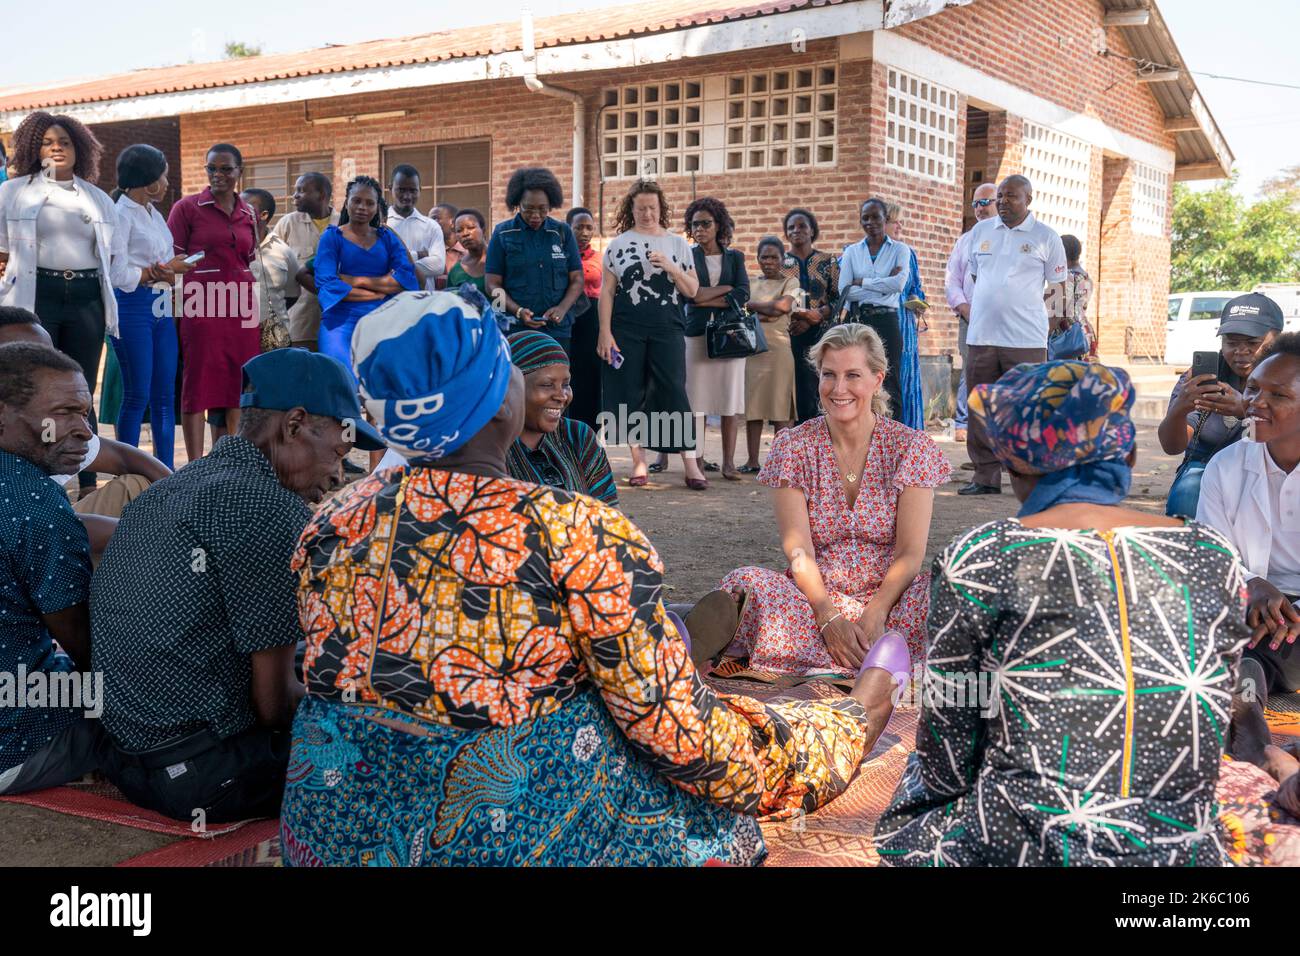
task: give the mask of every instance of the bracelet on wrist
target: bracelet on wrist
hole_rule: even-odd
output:
[[[828,620],[819,627],[819,634],[822,634],[828,626],[836,620],[844,616],[838,611],[831,616]]]

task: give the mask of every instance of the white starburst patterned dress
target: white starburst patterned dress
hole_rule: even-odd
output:
[[[883,863],[895,865],[1224,865],[1225,849],[1215,810],[1215,789],[1228,725],[1237,654],[1248,636],[1244,623],[1245,597],[1239,562],[1227,541],[1207,526],[1118,528],[1106,532],[1025,527],[1010,518],[959,535],[935,562],[929,619],[930,641],[917,748],[875,833]]]

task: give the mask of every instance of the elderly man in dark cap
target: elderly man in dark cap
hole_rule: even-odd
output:
[[[280,349],[255,357],[244,366],[239,434],[220,438],[210,454],[151,486],[124,514],[90,589],[95,668],[105,673],[104,727],[113,742],[103,759],[107,773],[132,801],[175,818],[213,823],[278,813],[289,751],[288,727],[303,690],[293,671],[295,648],[301,639],[290,560],[312,508],[330,490],[351,447],[379,450],[384,442],[363,419],[348,372],[336,359],[299,349]]]

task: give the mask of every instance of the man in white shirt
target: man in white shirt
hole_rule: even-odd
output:
[[[970,302],[974,289],[974,280],[970,270],[970,241],[973,229],[959,237],[948,260],[945,279],[946,302],[959,319],[958,346],[962,362],[962,370],[957,389],[954,423],[954,440],[965,443],[967,436],[967,414],[966,371],[968,360],[967,336],[970,313]],[[995,202],[997,187],[992,183],[982,183],[973,192],[972,207],[977,223],[994,217],[997,213]]]
[[[339,213],[331,209],[332,183],[322,172],[307,172],[296,180],[293,197],[296,210],[283,216],[272,231],[291,248],[300,267],[298,277],[286,286],[286,298],[298,297],[288,308],[291,342],[293,346],[316,351],[321,317],[321,312],[310,270],[303,268],[315,254],[320,235],[331,225],[338,225]]]
[[[1252,643],[1245,653],[1261,664],[1268,693],[1300,691],[1300,654],[1291,653],[1300,634],[1300,610],[1295,605],[1300,595],[1300,333],[1281,334],[1251,373],[1244,394],[1248,421],[1253,421],[1254,440],[1241,440],[1221,450],[1210,461],[1203,476],[1196,520],[1217,529],[1237,548],[1246,571],[1248,625],[1253,628]]]
[[[390,187],[393,203],[388,212],[387,224],[403,241],[412,257],[417,275],[426,290],[434,291],[437,277],[443,275],[446,258],[444,234],[441,225],[431,217],[421,214],[416,207],[421,188],[418,170],[406,163],[394,168]]]
[[[970,233],[970,267],[974,282],[967,338],[967,390],[995,382],[1007,371],[1020,363],[1041,363],[1047,360],[1048,318],[1044,294],[1058,302],[1064,301],[1062,284],[1068,272],[1064,247],[1056,231],[1037,221],[1029,210],[1033,189],[1027,177],[1012,174],[998,186],[996,196],[998,218],[977,223]],[[972,481],[957,492],[962,495],[1001,494],[1002,468],[977,420],[970,423],[967,449],[976,470]]]

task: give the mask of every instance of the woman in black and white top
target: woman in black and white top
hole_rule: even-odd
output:
[[[660,185],[638,179],[621,202],[616,221],[617,237],[606,246],[600,298],[597,354],[603,359],[601,431],[606,444],[629,444],[634,468],[627,482],[635,488],[648,484],[644,445],[665,452],[682,452],[687,486],[698,491],[708,487],[694,454],[696,440],[686,386],[683,301],[699,288],[690,250],[683,238],[669,233],[670,211]]]
[[[73,358],[81,367],[92,394],[95,388],[105,334],[117,335],[117,306],[111,283],[110,259],[116,220],[114,205],[109,196],[88,180],[95,178],[102,147],[94,136],[79,120],[38,111],[26,117],[15,132],[9,180],[0,185],[0,305],[21,307],[36,313],[58,349]],[[81,486],[94,485],[94,477],[83,472]]]
[[[154,456],[173,469],[175,420],[175,382],[178,357],[178,339],[169,299],[175,277],[194,268],[173,250],[173,238],[167,223],[154,204],[166,195],[168,188],[168,165],[164,153],[150,145],[138,144],[127,147],[117,158],[116,208],[118,220],[112,253],[111,277],[119,309],[119,331],[110,340],[122,371],[123,399],[116,426],[118,440],[138,448],[144,411],[149,409]]]
[[[734,232],[734,224],[724,204],[713,197],[701,197],[688,205],[684,225],[694,240],[693,258],[700,281],[698,290],[687,310],[686,337],[687,391],[695,415],[700,455],[704,444],[705,415],[720,415],[722,436],[722,476],[730,480],[742,480],[734,462],[737,435],[745,413],[745,358],[713,359],[708,357],[705,333],[709,317],[726,308],[729,296],[743,307],[750,299],[750,290],[742,253],[730,247]]]

